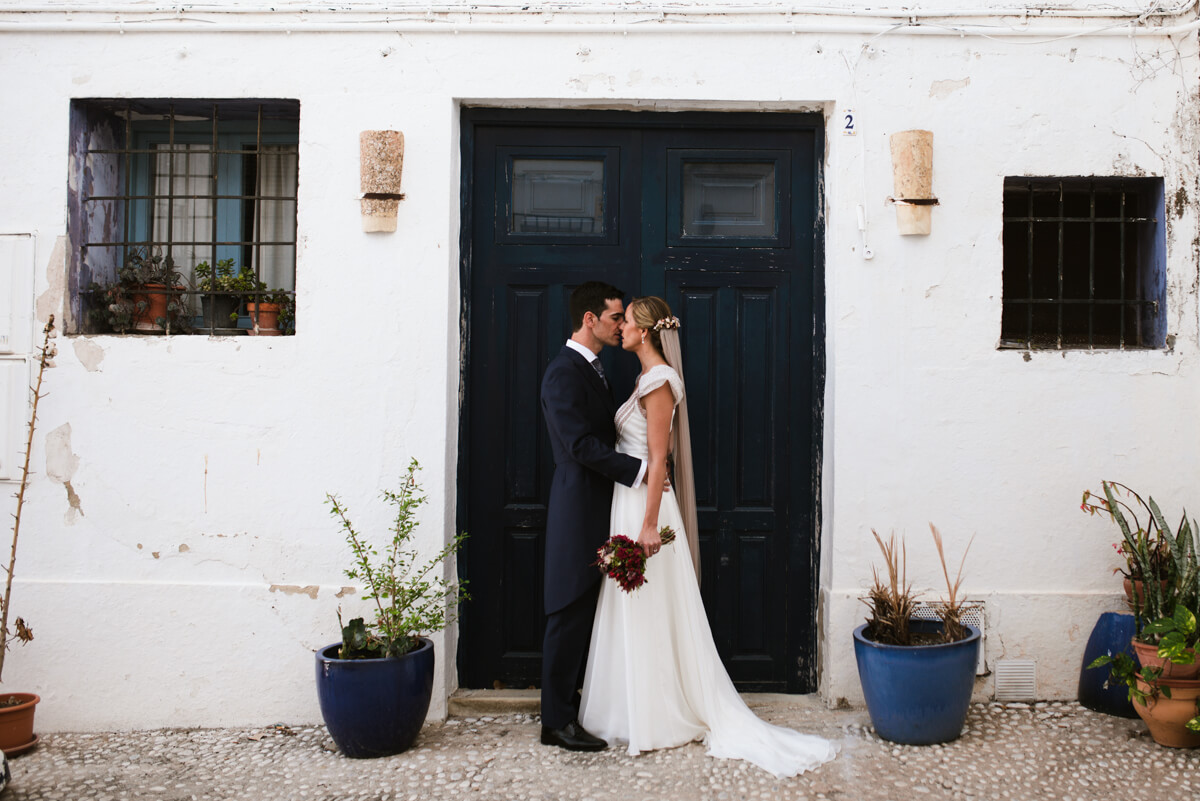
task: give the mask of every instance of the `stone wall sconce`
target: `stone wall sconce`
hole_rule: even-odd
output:
[[[896,132],[889,137],[894,181],[894,196],[887,199],[896,206],[898,228],[901,235],[930,235],[932,207],[940,203],[932,191],[932,151],[933,133],[922,129]]]
[[[360,132],[360,166],[361,194],[360,205],[364,232],[395,232],[397,224],[397,213],[399,201],[405,198],[400,191],[404,151],[404,138],[402,132],[386,130]]]

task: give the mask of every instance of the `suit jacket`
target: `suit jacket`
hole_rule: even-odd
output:
[[[616,439],[614,418],[616,409],[612,395],[586,358],[566,345],[546,368],[541,387],[541,403],[549,434],[556,467],[551,486],[547,514],[545,548],[544,604],[547,615],[563,608],[596,584],[602,576],[593,564],[597,549],[609,538],[609,523],[614,481],[631,487],[641,468],[641,459],[613,451]]]

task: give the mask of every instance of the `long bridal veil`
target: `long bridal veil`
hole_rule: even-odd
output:
[[[673,484],[683,520],[689,549],[699,584],[701,574],[698,541],[698,534],[694,476],[687,401],[686,394],[677,407],[671,435],[674,458]],[[666,360],[682,380],[684,376],[679,333],[678,328],[668,328],[660,331],[660,339]]]

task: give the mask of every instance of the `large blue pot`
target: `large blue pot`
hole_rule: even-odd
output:
[[[1088,665],[1098,657],[1104,655],[1112,656],[1122,651],[1136,661],[1136,657],[1132,650],[1131,641],[1136,632],[1136,623],[1133,615],[1127,613],[1105,612],[1099,618],[1090,636],[1084,651],[1077,690],[1080,704],[1092,710],[1119,717],[1134,718],[1138,716],[1128,697],[1128,687],[1123,683],[1117,683],[1112,686],[1105,686],[1110,672],[1107,666],[1089,670]]]
[[[337,657],[341,642],[327,646],[316,653],[316,682],[321,711],[330,735],[343,754],[352,758],[373,758],[399,753],[412,746],[424,722],[432,695],[434,663],[434,645],[428,638],[422,638],[419,647],[399,658],[342,660]]]
[[[898,743],[920,745],[951,741],[959,737],[965,722],[975,678],[980,631],[971,625],[966,627],[970,633],[966,639],[952,643],[922,646],[899,646],[876,643],[864,638],[865,623],[854,630],[854,644],[858,670],[872,724],[880,737]],[[913,631],[939,631],[941,622],[912,620],[911,627]]]

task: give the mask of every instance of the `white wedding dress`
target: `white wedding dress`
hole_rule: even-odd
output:
[[[593,628],[579,718],[585,729],[607,740],[627,743],[629,755],[703,740],[710,757],[746,760],[777,776],[793,776],[835,758],[837,746],[822,738],[769,724],[757,717],[742,701],[721,662],[708,623],[675,494],[663,494],[658,524],[672,526],[678,538],[648,560],[644,585],[626,594],[613,579],[603,579]],[[658,364],[643,374],[633,395],[617,411],[618,451],[647,459],[647,420],[638,399],[666,383],[671,387],[677,405],[683,396],[682,380],[670,366]],[[645,512],[646,486],[634,490],[619,484],[614,490],[609,532],[637,539]]]

